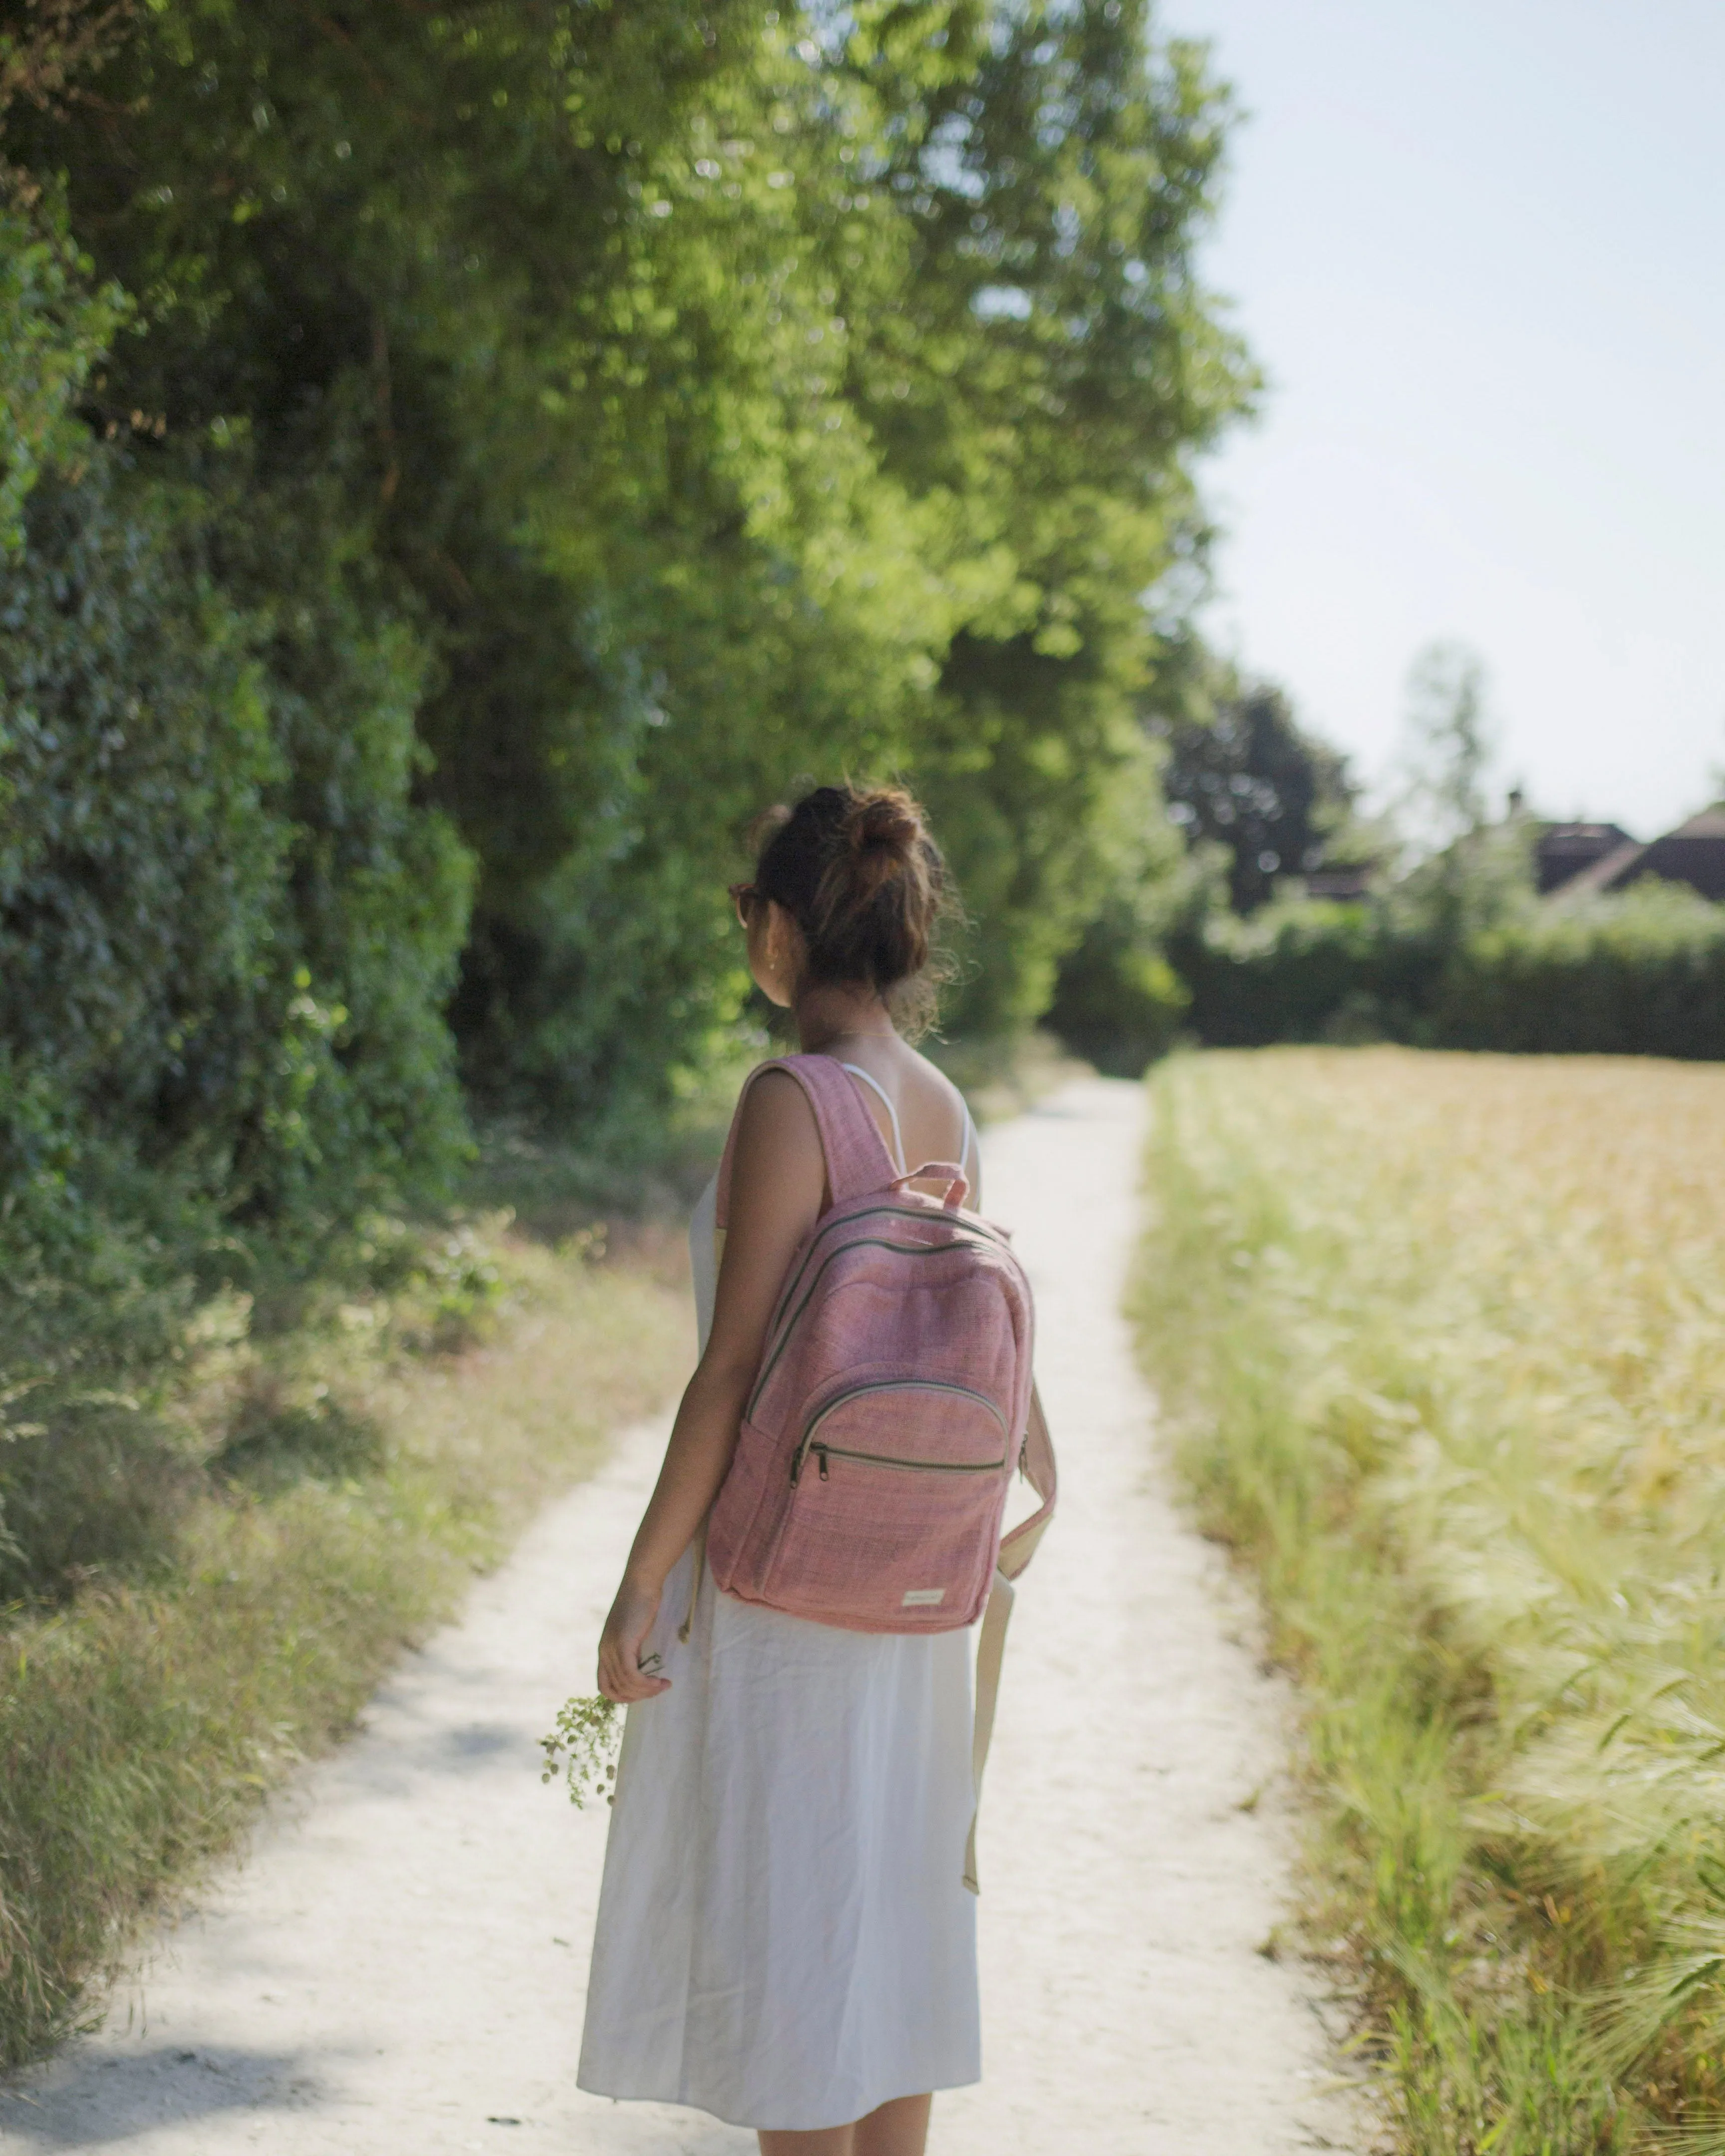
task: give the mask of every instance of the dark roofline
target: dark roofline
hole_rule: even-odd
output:
[[[1602,855],[1548,894],[1553,899],[1601,892],[1614,888],[1648,850],[1646,845],[1633,839],[1628,839]]]

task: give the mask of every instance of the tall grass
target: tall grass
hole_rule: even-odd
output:
[[[256,1337],[238,1312],[227,1337],[213,1337],[164,1422],[189,1484],[172,1532],[146,1558],[90,1576],[63,1605],[17,1604],[0,1631],[0,2066],[37,2056],[90,2010],[148,1912],[241,1835],[263,1794],[300,1758],[340,1735],[399,1648],[453,1609],[474,1568],[491,1562],[536,1502],[591,1464],[608,1425],[663,1399],[689,1360],[685,1292],[644,1263],[595,1265],[593,1239],[553,1251],[461,1230],[444,1257],[393,1294],[326,1298],[276,1337]]]
[[[1153,1212],[1132,1296],[1142,1343],[1204,1522],[1257,1567],[1277,1650],[1301,1679],[1314,1816],[1312,1930],[1358,1990],[1364,2059],[1379,2077],[1403,2146],[1424,2156],[1539,2156],[1658,2148],[1725,2151],[1725,1070],[1636,1060],[1502,1059],[1378,1050],[1287,1050],[1177,1060],[1157,1075],[1147,1176]]]

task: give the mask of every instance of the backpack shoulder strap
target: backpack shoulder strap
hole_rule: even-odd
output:
[[[773,1059],[757,1066],[748,1075],[732,1119],[719,1171],[716,1195],[716,1220],[721,1232],[727,1226],[729,1195],[734,1150],[742,1106],[750,1087],[766,1070],[782,1070],[800,1084],[814,1112],[824,1158],[832,1204],[835,1206],[891,1185],[901,1173],[862,1096],[839,1062],[829,1056],[815,1054]]]

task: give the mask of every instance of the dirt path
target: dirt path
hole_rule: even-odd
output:
[[[1062,1514],[1022,1593],[1009,1650],[981,1845],[986,2082],[937,2104],[934,2156],[1250,2156],[1364,2144],[1346,2108],[1323,2090],[1332,2068],[1297,1973],[1257,1952],[1280,1915],[1286,1838],[1276,1815],[1281,1703],[1240,1643],[1214,1556],[1178,1522],[1151,1462],[1150,1413],[1116,1308],[1134,1227],[1140,1091],[1095,1081],[1072,1086],[985,1140],[988,1211],[1013,1225],[1039,1291],[1041,1384],[1064,1458]],[[363,1732],[276,1807],[249,1862],[174,1933],[105,2027],[0,2106],[0,2144],[21,2150],[124,2148],[142,2156],[221,2156],[247,2148],[368,2156],[491,2149],[561,2156],[743,2156],[754,2137],[668,2107],[613,2105],[576,2092],[572,2078],[604,1825],[539,1784],[535,1741],[562,1695],[590,1685],[590,1645],[663,1441],[660,1427],[630,1433],[603,1475],[544,1515],[508,1565],[476,1589],[467,1615],[409,1661],[374,1702]]]

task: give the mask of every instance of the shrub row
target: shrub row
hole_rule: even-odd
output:
[[[1304,901],[1272,906],[1246,921],[1228,919],[1174,939],[1173,958],[1190,998],[1187,1024],[1204,1044],[1252,1047],[1281,1041],[1391,1040],[1418,1045],[1521,1052],[1642,1054],[1691,1060],[1725,1058],[1725,911],[1676,887],[1650,883],[1617,896],[1568,906],[1524,901],[1484,926],[1455,927],[1385,903],[1347,905]]]

